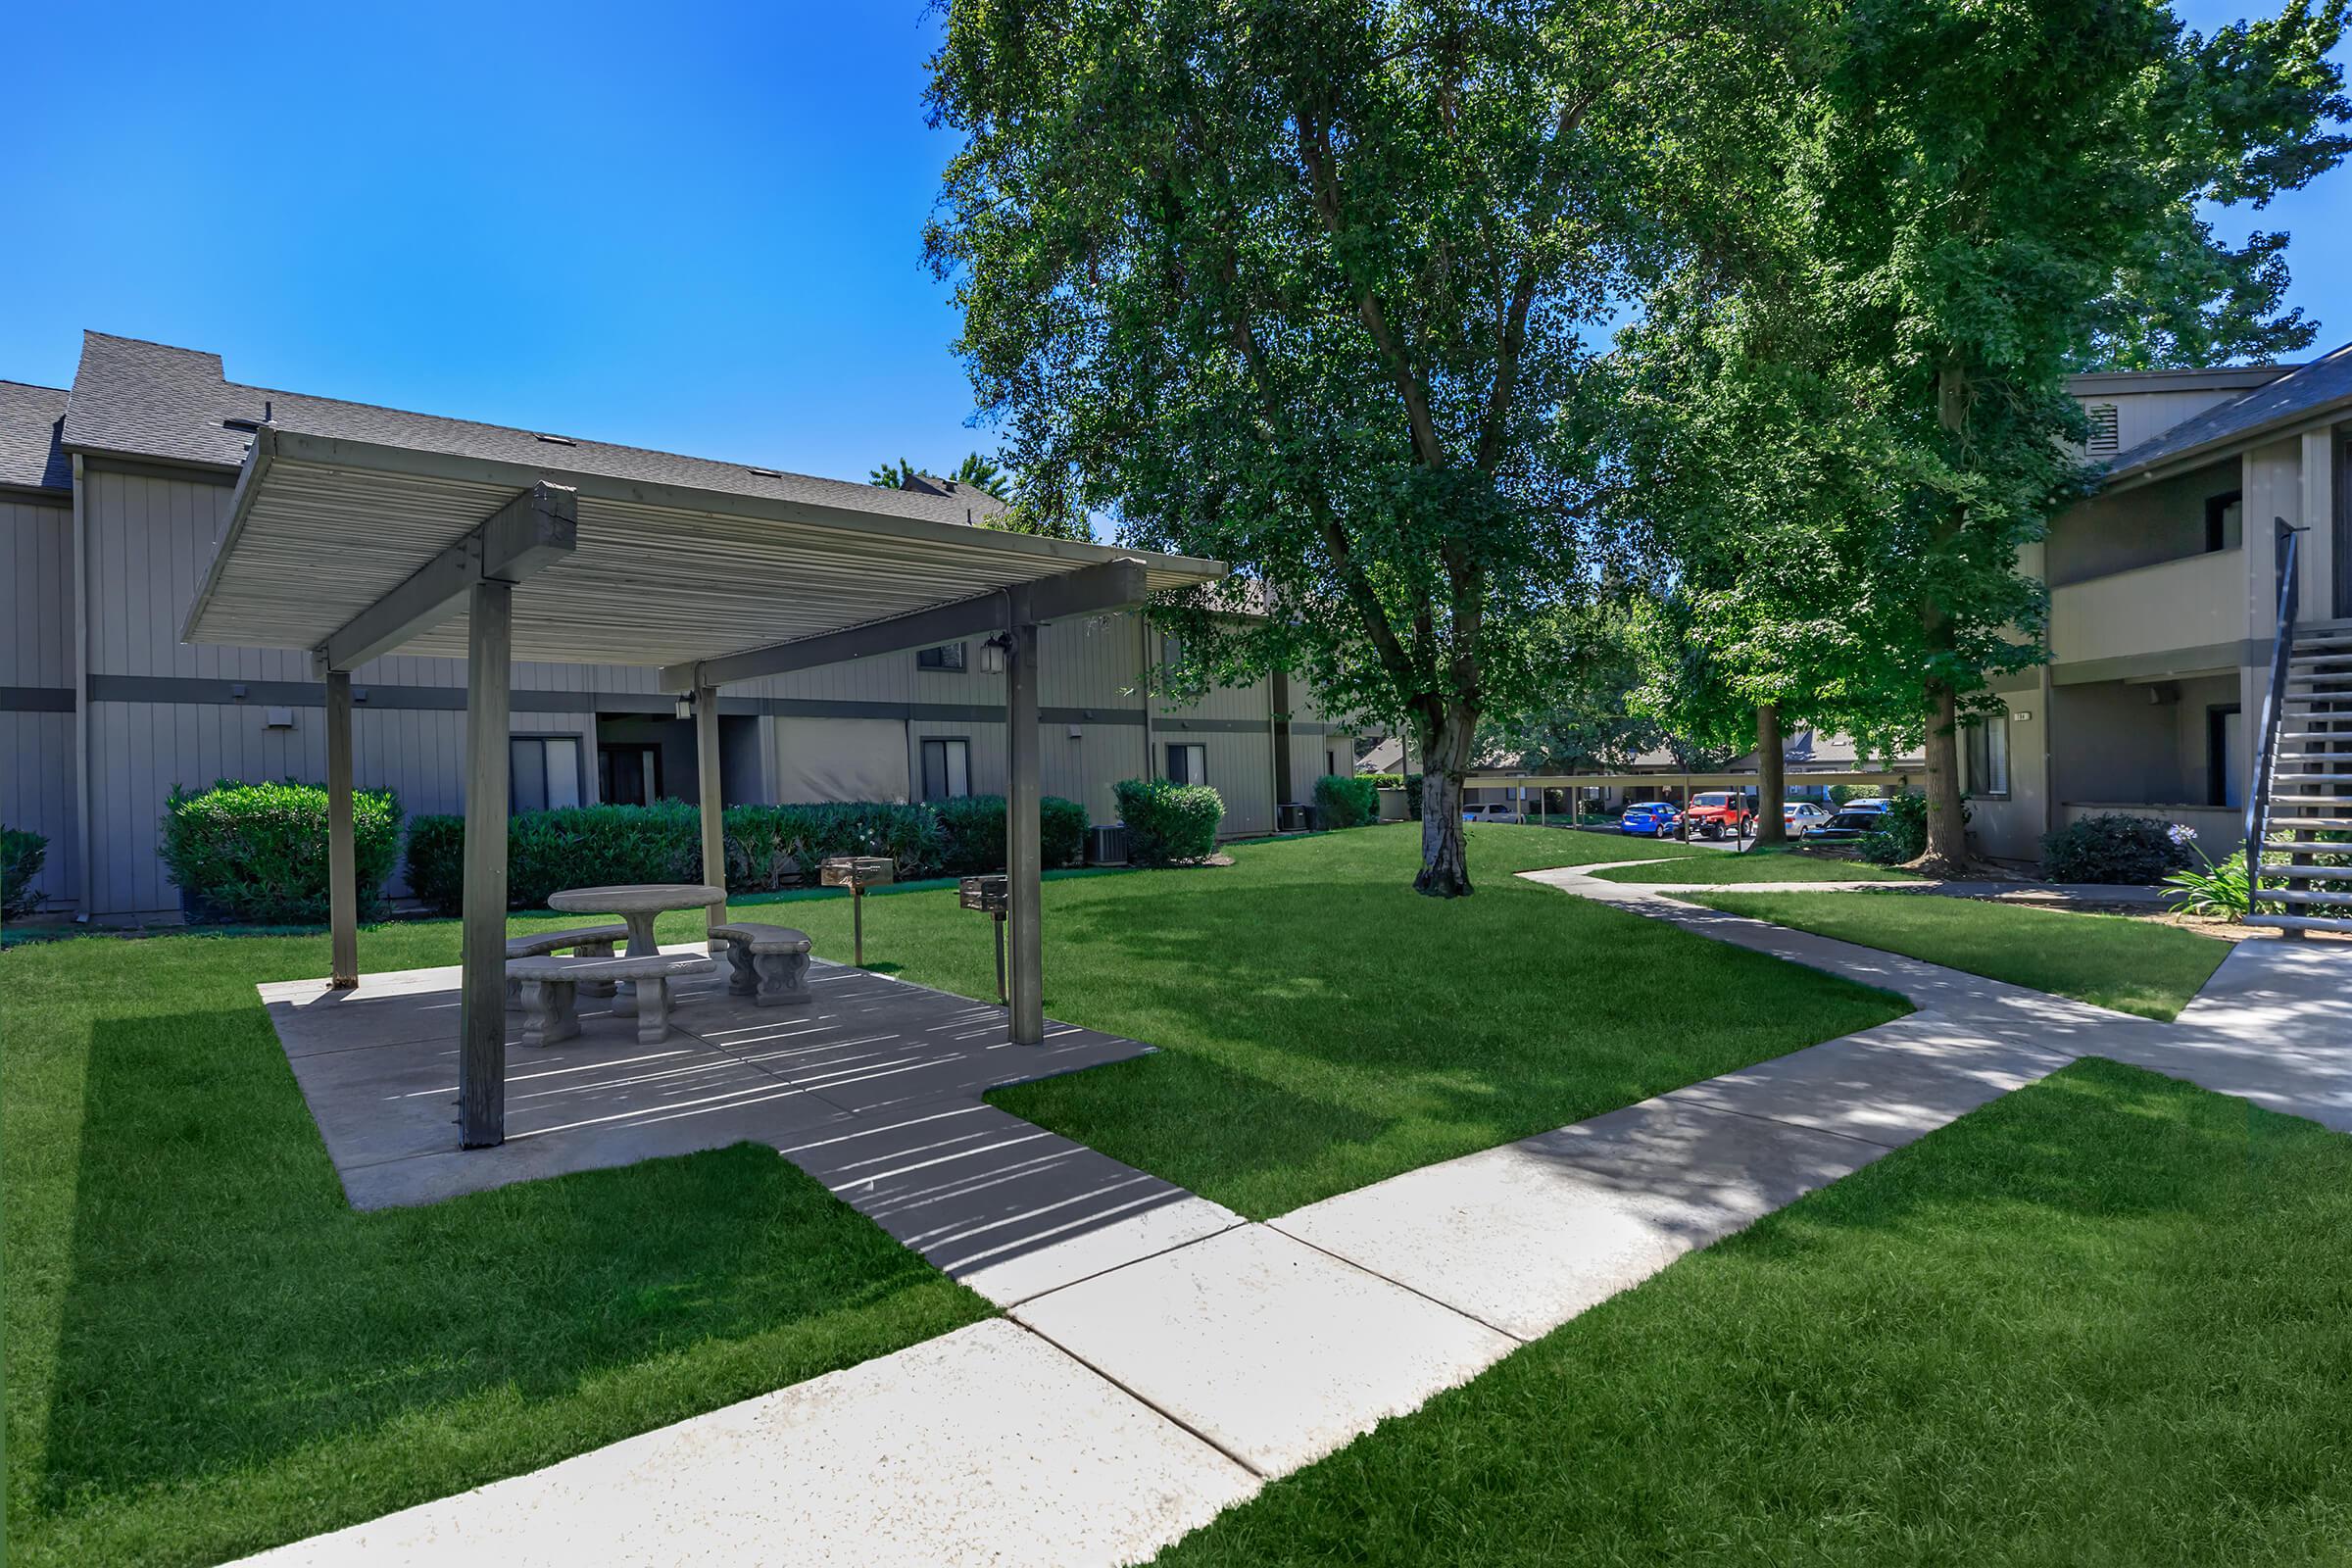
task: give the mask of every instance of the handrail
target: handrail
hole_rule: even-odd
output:
[[[2276,760],[2278,733],[2282,724],[2285,688],[2299,605],[2298,537],[2306,529],[2287,524],[2282,517],[2275,517],[2281,576],[2269,684],[2265,694],[2258,731],[2259,743],[2246,797],[2245,817],[2245,852],[2249,884],[2249,910],[2257,901],[2261,876],[2261,860],[2269,827],[2269,796]]]

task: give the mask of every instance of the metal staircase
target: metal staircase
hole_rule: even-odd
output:
[[[2352,932],[2352,621],[2298,625],[2297,530],[2279,522],[2281,588],[2270,686],[2265,700],[2254,772],[2247,795],[2246,839],[2254,890],[2246,923],[2295,933],[2316,930]]]

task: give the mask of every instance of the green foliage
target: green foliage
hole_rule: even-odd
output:
[[[1379,821],[1378,785],[1368,776],[1324,775],[1316,780],[1313,793],[1321,826],[1334,829],[1359,826]]]
[[[2241,849],[2217,864],[2199,853],[2202,865],[2173,871],[2164,878],[2163,885],[2171,894],[2166,906],[2170,910],[2225,918],[2233,922],[2242,920],[2250,910],[2252,890],[2246,856]]]
[[[2122,813],[2098,813],[2073,821],[2043,836],[2041,843],[2042,869],[2055,882],[2151,885],[2191,864],[2191,852],[2171,824]]]
[[[1481,719],[1512,720],[1540,703],[1552,675],[1535,636],[1552,605],[1591,579],[1609,478],[1585,334],[1608,321],[1625,290],[1683,238],[1733,212],[1778,73],[1749,9],[1718,0],[1484,8],[1474,17],[1365,1],[1275,11],[1187,0],[1138,10],[1114,0],[951,7],[928,96],[935,120],[963,140],[948,169],[927,250],[964,317],[960,342],[982,410],[1006,429],[1015,465],[1069,490],[1075,507],[1117,515],[1123,540],[1232,562],[1236,578],[1154,607],[1187,650],[1178,685],[1284,668],[1301,672],[1334,710],[1406,715],[1425,765],[1453,776],[1471,764]],[[1457,822],[1429,841],[1419,886],[1435,894],[1468,892]],[[1269,590],[1284,613],[1242,615]]]
[[[255,784],[223,779],[202,793],[173,788],[162,823],[160,857],[194,919],[202,922],[313,923],[328,918],[328,801],[325,786],[290,782]],[[399,855],[401,811],[394,792],[354,791],[355,862],[361,918],[378,913],[381,892]]]
[[[1879,865],[1897,865],[1917,859],[1926,850],[1928,842],[1928,804],[1925,796],[1909,792],[1898,792],[1888,797],[1888,808],[1881,816],[1881,827],[1858,841],[1857,850],[1864,859]],[[1963,807],[1963,820],[1967,820],[1967,808]]]
[[[1178,785],[1163,778],[1118,780],[1114,787],[1119,817],[1126,826],[1130,863],[1152,866],[1202,859],[1213,853],[1224,808],[1220,795],[1208,785]]]
[[[975,451],[968,454],[954,470],[944,475],[931,476],[927,470],[917,468],[903,458],[895,465],[887,461],[869,471],[869,484],[880,488],[905,489],[909,480],[924,476],[939,477],[979,489],[1001,501],[1009,503],[1014,499],[1011,477],[998,462]]]
[[[0,826],[0,919],[15,919],[34,911],[47,897],[30,885],[44,866],[48,839],[36,832]]]
[[[1419,773],[1406,774],[1403,787],[1406,795],[1408,819],[1418,821],[1423,817],[1423,775]]]
[[[1004,870],[1005,801],[989,795],[931,804],[827,803],[730,806],[722,815],[727,859],[725,886],[734,893],[770,891],[814,880],[821,860],[838,855],[892,858],[899,880]],[[512,908],[542,907],[551,893],[566,888],[625,882],[702,881],[700,810],[684,802],[666,801],[650,807],[595,806],[517,813],[509,820],[509,896]],[[462,901],[463,818],[454,814],[416,817],[409,836],[408,878],[412,894],[441,913],[457,913]],[[1082,856],[1088,812],[1078,804],[1049,796],[1040,803],[1045,866],[1075,864]]]
[[[1360,773],[1353,776],[1368,780],[1379,790],[1388,790],[1402,789],[1404,785],[1404,775],[1397,773]]]

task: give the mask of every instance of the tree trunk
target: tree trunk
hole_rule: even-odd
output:
[[[1779,847],[1786,845],[1786,815],[1783,808],[1786,786],[1782,730],[1777,704],[1762,704],[1757,710],[1758,792],[1756,829],[1756,848]]]
[[[1925,874],[1949,877],[1965,874],[1969,861],[1965,831],[1959,762],[1957,701],[1955,689],[1946,681],[1931,680],[1927,686],[1930,718],[1926,740],[1927,845],[1924,854],[1913,865]]]
[[[1449,898],[1467,896],[1473,892],[1467,867],[1462,816],[1462,788],[1475,739],[1475,713],[1457,708],[1423,730],[1423,792],[1422,834],[1423,867],[1415,879],[1414,890],[1430,897]]]

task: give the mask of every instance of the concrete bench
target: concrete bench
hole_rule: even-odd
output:
[[[580,956],[613,956],[617,946],[629,940],[627,927],[615,925],[559,931],[508,938],[504,956],[509,961],[571,951]],[[605,999],[615,994],[613,982],[586,982],[584,994]],[[507,982],[507,1005],[511,1008],[521,1005],[519,982],[510,973]]]
[[[710,939],[727,942],[731,966],[729,993],[753,996],[756,1005],[768,1006],[808,1004],[811,999],[808,983],[810,938],[798,929],[756,923],[731,923],[709,927]]]
[[[525,1015],[523,1045],[546,1046],[577,1036],[581,1031],[576,1009],[576,990],[583,985],[634,982],[638,1041],[645,1045],[659,1044],[668,1033],[669,979],[711,973],[715,966],[707,956],[656,954],[639,956],[564,957],[546,956],[510,960],[506,967],[509,980],[519,985]]]

